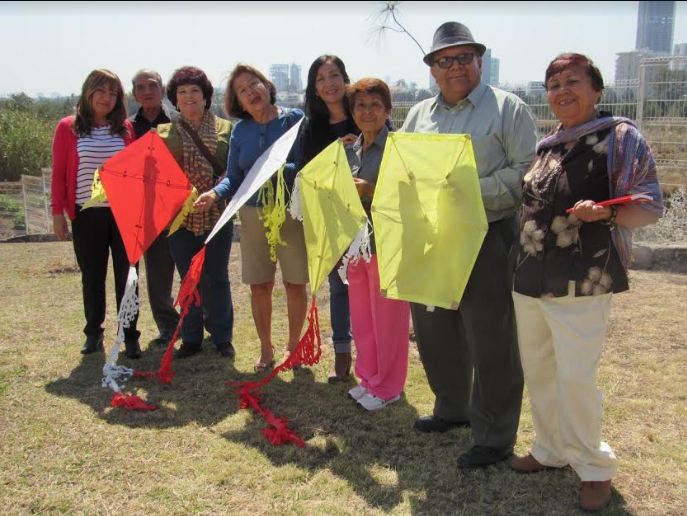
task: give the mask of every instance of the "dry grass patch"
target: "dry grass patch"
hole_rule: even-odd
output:
[[[170,386],[147,380],[130,380],[127,389],[163,406],[154,413],[135,413],[107,407],[111,394],[99,386],[104,356],[80,356],[83,323],[79,277],[69,243],[44,244],[8,244],[0,246],[0,417],[0,505],[3,514],[23,514],[296,515],[576,515],[577,478],[569,469],[530,477],[514,474],[503,465],[476,472],[456,472],[455,459],[470,443],[469,431],[456,430],[443,435],[420,435],[412,430],[413,419],[431,411],[433,401],[415,348],[411,347],[409,377],[402,402],[372,415],[356,409],[344,394],[350,385],[329,386],[325,380],[334,358],[330,345],[325,345],[322,362],[311,370],[280,376],[263,390],[265,402],[274,412],[287,417],[308,445],[304,448],[270,446],[259,434],[264,422],[249,411],[239,410],[237,398],[223,382],[255,379],[251,368],[260,351],[251,317],[248,289],[239,283],[239,258],[235,247],[230,261],[236,325],[234,339],[238,354],[235,364],[222,360],[209,349],[174,366],[177,375]],[[677,516],[687,514],[686,402],[687,398],[687,276],[633,271],[631,293],[616,296],[600,379],[605,398],[604,436],[621,460],[612,504],[602,515]],[[144,354],[136,368],[156,369],[163,351],[147,344],[156,333],[142,287],[143,310],[140,321]],[[279,290],[275,300],[274,330],[277,344],[286,342],[284,296]],[[527,452],[533,437],[528,402],[524,404],[517,452]],[[115,333],[113,288],[110,282],[107,327],[108,344]],[[324,338],[329,335],[328,299],[324,294],[319,301]]]

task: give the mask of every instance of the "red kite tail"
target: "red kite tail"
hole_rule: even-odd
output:
[[[289,428],[287,419],[283,417],[277,417],[268,409],[261,405],[262,400],[260,396],[261,388],[274,378],[280,372],[285,371],[302,364],[311,366],[319,362],[321,354],[321,339],[316,298],[313,294],[311,306],[308,316],[308,326],[303,336],[295,349],[285,361],[274,369],[269,375],[257,382],[233,382],[228,385],[236,387],[241,403],[239,408],[252,408],[262,415],[270,427],[261,430],[262,434],[271,444],[276,445],[286,444],[292,442],[300,446],[304,445],[303,440],[293,431]]]

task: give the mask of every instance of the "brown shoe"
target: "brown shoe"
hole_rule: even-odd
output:
[[[604,481],[584,481],[582,482],[579,494],[579,502],[580,508],[586,511],[596,511],[601,509],[607,505],[611,498],[611,480]]]
[[[543,465],[530,454],[526,456],[520,457],[513,457],[509,460],[508,465],[511,469],[519,473],[526,474],[537,473],[553,468]]]
[[[330,373],[328,379],[328,383],[337,383],[349,379],[352,361],[351,353],[335,353],[335,363],[334,372]]]

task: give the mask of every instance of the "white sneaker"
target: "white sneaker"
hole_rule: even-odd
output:
[[[357,385],[348,391],[348,396],[354,400],[357,401],[361,398],[366,394],[367,394],[367,389],[360,385]]]
[[[388,400],[384,400],[375,396],[370,393],[367,393],[358,400],[358,404],[364,408],[369,411],[378,410],[383,408],[390,404],[400,400],[400,394]]]

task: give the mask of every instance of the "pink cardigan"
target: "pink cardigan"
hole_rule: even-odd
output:
[[[51,188],[52,206],[52,215],[60,215],[66,213],[70,220],[74,220],[76,212],[75,200],[76,194],[76,180],[79,163],[77,148],[77,138],[73,130],[74,116],[69,116],[62,119],[57,125],[53,140],[53,164]],[[130,135],[123,138],[126,147],[135,140],[134,128],[127,119],[124,124],[128,129]]]

